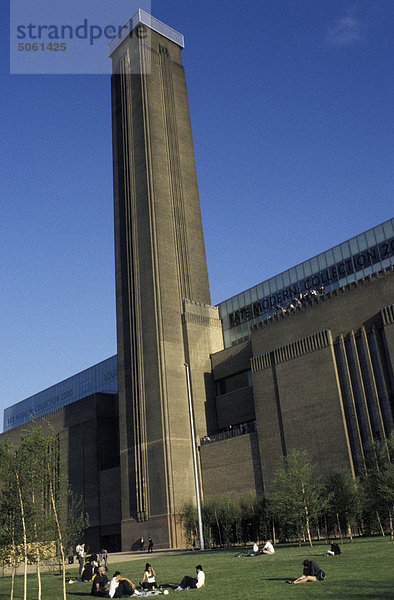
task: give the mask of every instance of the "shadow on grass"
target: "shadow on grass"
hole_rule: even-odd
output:
[[[67,596],[90,596],[90,588],[88,589],[85,588],[85,592],[81,590],[83,589],[77,590],[74,587],[71,591],[68,587],[67,590]],[[179,585],[179,583],[161,583],[160,586],[161,589],[170,589],[175,590]],[[142,591],[141,586],[135,586],[138,588]],[[0,595],[0,600],[1,600],[2,597]],[[82,582],[78,582],[76,583],[80,583]]]
[[[281,577],[279,578],[265,578],[262,580],[267,581],[286,581],[291,580],[295,577]]]

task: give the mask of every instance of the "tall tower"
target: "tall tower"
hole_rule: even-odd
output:
[[[197,438],[214,427],[214,395],[210,378],[210,354],[222,348],[222,334],[217,309],[211,306],[185,77],[181,59],[184,37],[140,9],[109,47],[113,65],[112,90],[116,275],[122,517],[122,548],[126,551],[137,538],[151,536],[160,547],[179,547],[182,542],[177,515],[186,501],[195,499],[185,363],[190,365]]]

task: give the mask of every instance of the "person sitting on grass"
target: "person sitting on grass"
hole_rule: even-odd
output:
[[[261,553],[264,554],[271,555],[275,553],[275,550],[271,542],[268,540],[263,547]]]
[[[89,557],[87,560],[86,558],[85,564],[82,570],[81,581],[86,582],[84,581],[88,582],[91,581],[94,574],[94,566]]]
[[[325,556],[330,556],[339,555],[341,554],[341,550],[339,546],[331,540],[329,542],[331,546],[330,550],[328,550],[322,555]]]
[[[255,556],[259,555],[259,548],[257,542],[254,542],[253,544],[252,551],[247,555],[251,556]]]
[[[146,590],[155,590],[157,586],[155,578],[156,574],[152,567],[149,563],[146,563],[145,571],[144,574],[143,578],[140,583],[143,589]]]
[[[179,591],[192,588],[200,588],[205,586],[205,575],[202,569],[202,565],[196,565],[196,573],[197,577],[195,578],[188,576],[184,576],[179,586],[174,591]]]
[[[110,598],[119,598],[127,596],[139,595],[139,592],[135,589],[135,585],[128,579],[124,577],[122,577],[120,572],[116,571],[113,576],[110,583],[109,588],[108,594]]]
[[[99,567],[98,572],[94,578],[91,590],[91,595],[101,597],[108,597],[108,585],[109,583],[108,578],[105,574],[105,567]]]
[[[314,582],[324,580],[326,576],[320,567],[317,562],[306,559],[303,563],[304,567],[303,571],[303,575],[297,579],[293,581],[289,581],[286,583],[293,584],[305,583],[310,581]]]

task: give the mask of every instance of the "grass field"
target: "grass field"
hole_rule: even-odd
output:
[[[384,599],[394,600],[394,543],[387,538],[356,540],[352,545],[348,542],[342,546],[342,555],[338,557],[327,557],[321,556],[328,546],[317,543],[313,548],[291,545],[277,546],[275,555],[249,558],[235,558],[236,550],[224,550],[188,553],[168,556],[153,554],[148,557],[155,570],[158,584],[178,584],[184,574],[195,575],[195,565],[201,563],[206,574],[206,588],[180,592],[171,591],[167,597],[206,600],[222,600],[235,597],[240,599],[257,600],[314,599],[326,597],[337,600]],[[306,557],[316,560],[327,574],[326,581],[292,586],[286,584],[286,580],[295,578],[302,573],[302,562]],[[145,558],[128,562],[110,563],[108,577],[117,569],[136,584],[142,577],[146,560]],[[43,600],[61,600],[61,577],[56,574],[43,574]],[[71,600],[90,598],[90,584],[76,583],[67,586],[67,597]],[[10,578],[0,579],[0,600],[9,600]],[[37,585],[35,576],[29,574],[29,585],[28,600],[37,599]],[[23,598],[23,577],[18,575],[15,586],[15,600]],[[76,569],[70,572],[75,576]]]

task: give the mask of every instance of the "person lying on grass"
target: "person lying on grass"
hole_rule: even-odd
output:
[[[294,584],[305,583],[311,581],[315,582],[324,580],[326,576],[320,567],[317,562],[307,559],[303,561],[304,568],[303,571],[303,575],[297,579],[293,581],[286,582],[290,584]]]

